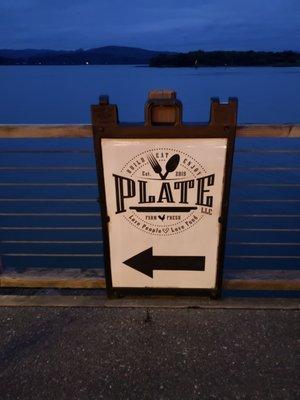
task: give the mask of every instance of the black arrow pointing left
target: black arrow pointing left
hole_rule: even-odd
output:
[[[154,270],[193,271],[205,271],[205,256],[154,256],[152,247],[149,248],[139,253],[127,260],[123,262],[126,265],[152,278],[153,278],[153,272]]]

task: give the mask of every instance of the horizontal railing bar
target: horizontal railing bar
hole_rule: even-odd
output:
[[[101,244],[104,242],[102,241],[77,241],[55,240],[50,240],[46,241],[40,240],[2,240],[1,243],[4,244]],[[228,245],[251,246],[300,246],[300,242],[229,242],[231,241],[227,242]]]
[[[300,229],[295,228],[289,229],[291,228],[228,228],[229,231],[256,231],[277,232],[300,232]]]
[[[0,226],[0,230],[98,230],[103,228],[101,226],[93,227],[27,227],[14,227]],[[281,232],[300,232],[300,229],[288,228],[228,228],[229,231],[252,231]]]
[[[93,227],[14,227],[0,226],[0,230],[101,230],[102,228],[101,226]]]
[[[97,202],[99,198],[0,198],[0,202]],[[231,200],[233,201],[231,202],[238,203],[255,203],[266,202],[287,203],[300,202],[300,199],[248,199],[236,198]]]
[[[88,199],[81,198],[83,199],[77,198],[79,199],[73,198],[0,198],[0,202],[97,202],[99,198],[86,198]],[[231,200],[235,203],[245,202],[250,203],[262,202],[266,202],[287,203],[300,202],[300,199],[246,199],[236,198]]]
[[[0,187],[98,187],[97,183],[0,183]],[[270,184],[238,183],[234,183],[230,186],[237,188],[248,187],[270,187],[292,188],[296,188],[300,187],[300,184]]]
[[[71,269],[77,269],[85,271],[91,270],[95,270],[95,269],[102,273],[103,270],[103,274],[104,276],[104,271],[103,267],[100,266],[98,267],[86,265],[85,264],[80,267],[76,265],[76,266],[67,264],[63,266],[59,265],[58,267],[47,267],[33,266],[25,265],[19,268],[20,267],[11,267],[7,268],[7,269],[3,275],[1,273],[0,276],[0,280],[4,274],[8,274],[9,274],[12,269],[16,271],[21,270],[21,271],[30,269],[35,270],[39,272],[39,268],[45,268],[46,272],[51,271],[49,272],[58,271],[62,271],[67,273]],[[21,272],[17,272],[18,275]],[[21,274],[23,273],[22,271]]]
[[[9,166],[7,167],[0,167],[0,170],[25,170],[34,171],[47,170],[45,171],[52,170],[93,170],[94,172],[95,168],[96,167],[63,167],[65,166],[57,167],[43,167],[39,166],[33,167],[19,167]]]
[[[296,154],[300,153],[300,150],[291,149],[293,150],[287,149],[242,149],[240,150],[235,150],[235,153],[256,153],[260,154],[271,153],[284,153],[282,154],[291,153],[296,153]],[[20,152],[22,152],[21,150]]]
[[[73,217],[80,217],[95,216],[99,216],[100,214],[100,210],[99,213],[0,213],[0,216],[54,216]]]
[[[2,240],[1,243],[4,244],[101,244],[104,242],[102,241],[80,241],[52,240],[47,240],[49,241],[41,240]],[[230,242],[225,242],[229,245],[254,246],[300,246],[300,242],[246,242],[228,241]]]
[[[285,218],[300,218],[300,214],[230,214],[230,217],[245,218]]]
[[[300,167],[240,167],[236,166],[235,168],[234,166],[234,170],[243,171],[287,171],[300,170]]]
[[[0,198],[0,202],[4,203],[7,202],[11,203],[13,202],[22,203],[26,202],[31,203],[40,202],[38,203],[49,202],[55,202],[59,203],[62,202],[87,203],[85,202],[93,203],[98,202],[98,198],[84,199],[78,199],[66,198],[68,199],[60,198],[4,198]],[[299,203],[300,199],[244,199],[232,199],[232,203]]]
[[[237,136],[242,137],[300,137],[300,124],[279,124],[275,125],[261,124],[248,124],[246,125],[241,125],[237,126]]]
[[[233,241],[229,241],[225,244],[232,245],[251,246],[300,246],[300,242],[243,242]],[[3,243],[5,243],[4,240]]]
[[[43,213],[0,213],[0,216],[62,216],[66,217],[71,216],[81,217],[94,216],[98,216],[100,215],[100,211],[97,213]],[[300,214],[231,214],[230,217],[241,218],[272,218],[300,218]]]
[[[2,240],[1,243],[4,244],[101,244],[104,242],[102,241],[77,241],[55,240],[50,240],[46,241],[42,240]],[[229,241],[225,243],[229,244],[227,245],[258,246],[300,246],[300,242],[245,242]]]
[[[35,187],[53,187],[57,186],[82,187],[95,187],[99,185],[96,183],[41,183],[43,182],[35,183],[30,183],[32,182],[24,183],[14,183],[0,182],[0,186],[9,187],[22,187],[26,186]],[[248,186],[255,187],[300,187],[300,184],[277,184],[255,183],[248,183],[241,182],[237,183],[233,183],[232,186],[235,187],[250,187]]]
[[[88,138],[92,137],[92,127],[88,124],[67,124],[63,125],[59,124],[46,124],[42,125],[34,124],[23,124],[8,125],[2,124],[0,127],[0,138],[57,138],[61,137],[78,138]],[[237,128],[237,136],[242,137],[300,137],[300,124],[279,124],[275,125],[265,124],[248,124],[246,125],[239,125]]]
[[[253,183],[237,182],[233,182],[232,185],[234,187],[274,187],[300,187],[300,184],[280,183],[276,184],[270,183],[271,184],[265,183]]]
[[[0,149],[0,153],[11,154],[68,154],[93,154],[93,150],[70,149],[22,149],[18,150],[8,149]],[[281,150],[275,149],[243,149],[241,150],[236,150],[235,153],[247,153],[266,154],[273,153],[284,154],[288,154],[290,153],[295,154],[299,154],[300,150],[280,149]]]
[[[277,255],[276,256],[274,255],[227,255],[226,258],[234,258],[253,259],[300,259],[300,255],[298,256]]]
[[[36,150],[30,149],[23,149],[19,150],[7,149],[0,149],[0,153],[4,153],[11,154],[9,153],[16,154],[20,154],[18,153],[25,154],[31,154],[39,153],[37,154],[44,153],[49,154],[56,153],[63,154],[65,153],[70,154],[85,153],[91,154],[94,152],[91,150],[71,149],[34,149]]]
[[[46,202],[97,202],[98,200],[97,198],[85,199],[72,199],[57,198],[59,199],[53,198],[36,198],[38,199],[30,198],[2,198],[1,197],[0,202]]]
[[[102,241],[77,241],[55,240],[50,240],[46,241],[42,240],[2,240],[1,243],[4,244],[101,244],[104,242]],[[246,242],[228,241],[230,242],[225,242],[229,245],[254,246],[300,246],[300,242]]]
[[[63,186],[64,187],[96,187],[99,185],[96,183],[30,183],[32,182],[26,183],[6,183],[0,182],[0,186],[7,187],[25,187],[59,187]],[[241,182],[243,183],[233,183],[232,186],[235,187],[289,187],[300,187],[300,184],[275,184],[253,183],[247,183]]]
[[[237,166],[233,169],[240,171],[295,171],[299,171],[300,167],[237,167]],[[39,166],[39,170],[52,171],[58,171],[62,170],[71,171],[75,170],[76,171],[86,171],[86,170],[90,171],[94,171],[97,167],[67,167],[63,166],[57,167],[45,167]],[[5,171],[9,170],[24,171],[36,171],[36,167],[15,167],[10,166],[6,167],[0,167],[0,171],[4,170]]]
[[[42,187],[47,186],[45,187],[61,186],[65,186],[84,187],[94,187],[98,186],[97,183],[30,183],[32,182],[26,183],[12,183],[0,182],[0,186],[5,186],[22,187],[26,186],[35,187]]]
[[[2,256],[9,257],[103,257],[103,254],[101,253],[81,254],[67,253],[19,253],[18,253],[3,253]]]
[[[6,125],[2,124],[0,127],[0,138],[63,138],[61,137],[70,138],[89,138],[92,136],[92,132],[91,125],[76,124],[63,124],[65,125],[57,124],[24,124]]]
[[[89,253],[85,254],[65,253],[2,253],[2,256],[9,257],[103,257],[103,253]],[[273,256],[275,255],[227,255],[226,258],[231,259],[229,258],[240,259],[300,259],[300,254],[299,256],[279,255]]]
[[[300,199],[234,199],[232,200],[236,203],[241,202],[253,203],[260,202],[276,202],[281,203],[281,202],[285,203],[290,202],[300,202]]]
[[[43,167],[39,166],[33,167],[22,167],[12,166],[8,166],[6,167],[0,167],[0,171],[13,170],[21,171],[25,170],[38,172],[39,171],[48,171],[55,170],[53,171],[67,170],[65,171],[72,170],[90,170],[94,171],[97,167],[63,167],[65,166],[57,167]],[[299,171],[300,167],[234,167],[234,170],[243,171],[294,171]]]
[[[18,268],[19,272],[16,272],[17,276],[13,275],[11,283],[9,286],[14,287],[23,287],[22,283],[23,279],[28,280],[24,277],[24,273],[19,271],[30,269],[37,271],[37,279],[41,278],[41,281],[44,281],[44,285],[40,286],[40,284],[34,287],[52,287],[50,283],[57,280],[59,281],[61,275],[60,271],[62,270],[67,273],[69,269],[70,270],[75,268],[84,272],[85,271],[98,269],[101,274],[103,270],[103,267],[99,267],[84,265],[82,267],[70,265],[60,265],[57,267],[50,267],[30,266],[26,265],[23,269],[23,267]],[[7,281],[7,277],[10,276],[10,271],[6,271],[2,274],[0,274],[0,287],[5,287],[6,285],[3,281]],[[59,271],[53,276],[48,277],[40,275],[40,269],[44,269],[52,271]],[[84,279],[93,279],[93,277],[88,277],[88,276]],[[100,277],[96,277],[97,280],[101,279]],[[78,279],[80,280],[81,278],[79,275]],[[84,290],[84,286],[80,288]],[[104,278],[104,272],[103,274],[103,280]],[[31,287],[30,285],[25,287]],[[62,286],[66,288],[68,286]],[[79,285],[78,290],[81,286]],[[47,286],[46,281],[48,284]]]
[[[21,273],[15,269],[6,271],[0,277],[0,286],[5,287],[44,288],[75,288],[80,289],[105,288],[105,283],[104,270],[99,268],[73,268],[71,265],[64,268],[46,268],[41,267],[25,268]],[[225,271],[223,286],[224,289],[237,290],[285,290],[283,291],[299,290],[300,284],[299,276],[293,271],[273,271],[259,270],[261,271],[246,270],[240,271],[235,269]],[[54,306],[58,305],[56,297],[52,301],[53,296],[41,296],[37,303],[35,295],[30,305],[35,306],[39,305]],[[3,300],[6,305],[29,305],[28,296],[7,296],[13,297],[12,304],[7,304],[7,300]],[[69,296],[61,296],[60,305],[67,306],[74,306],[74,299]],[[96,298],[88,305],[95,306],[99,305],[99,301]],[[79,300],[78,306],[87,305],[82,303],[82,299]]]
[[[4,244],[101,244],[104,242],[102,241],[79,241],[53,240],[43,241],[45,240],[2,240],[1,243]]]
[[[53,216],[74,217],[100,216],[100,211],[97,213],[43,213],[0,213],[0,216]],[[230,217],[239,218],[300,218],[300,214],[231,214]]]

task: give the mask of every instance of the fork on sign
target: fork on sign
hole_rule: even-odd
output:
[[[151,153],[147,155],[148,160],[152,168],[156,174],[159,174],[160,178],[163,179],[162,170],[161,166],[160,165],[157,160],[152,153]]]

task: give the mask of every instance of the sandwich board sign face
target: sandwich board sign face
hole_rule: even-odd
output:
[[[220,279],[220,257],[224,212],[224,196],[228,196],[226,173],[228,168],[229,148],[232,144],[228,138],[221,135],[214,137],[201,136],[191,137],[182,129],[182,137],[158,138],[145,137],[138,133],[132,138],[128,133],[123,137],[99,137],[95,146],[100,147],[101,159],[101,189],[104,196],[105,207],[101,211],[105,213],[106,227],[106,250],[109,264],[106,273],[111,294],[157,292],[161,293],[178,292],[201,292],[216,295]]]

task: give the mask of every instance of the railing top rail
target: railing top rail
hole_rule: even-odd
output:
[[[92,137],[92,127],[88,124],[47,124],[43,125],[35,124],[18,124],[10,125],[0,124],[0,138],[88,138]],[[237,137],[287,137],[291,138],[300,137],[300,124],[245,124],[243,125],[238,125],[237,130]]]

